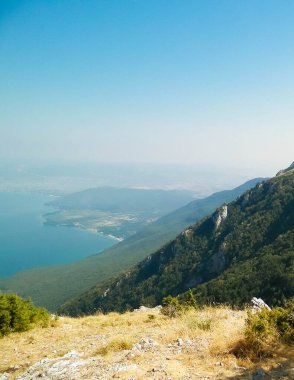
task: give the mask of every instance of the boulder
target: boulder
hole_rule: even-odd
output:
[[[270,311],[272,309],[260,298],[253,297],[251,301],[252,309],[253,312],[256,313],[260,312],[263,308],[265,308]]]

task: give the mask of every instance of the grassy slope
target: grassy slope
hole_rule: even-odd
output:
[[[39,328],[23,333],[15,333],[0,340],[0,377],[3,372],[9,373],[9,380],[22,375],[29,367],[31,372],[27,378],[38,378],[58,370],[63,372],[61,378],[77,378],[81,379],[100,378],[134,378],[138,380],[153,379],[171,379],[178,380],[186,378],[213,379],[254,379],[253,371],[257,368],[263,368],[267,375],[263,378],[293,380],[294,356],[293,347],[278,346],[273,357],[253,362],[248,359],[239,359],[231,353],[232,348],[236,347],[244,336],[245,312],[222,307],[216,308],[207,307],[199,311],[192,310],[181,316],[171,319],[164,316],[156,310],[149,310],[119,315],[114,313],[80,318],[61,318],[53,328]],[[133,345],[140,342],[142,338],[151,338],[159,344],[152,349],[131,350]],[[65,355],[74,350],[80,356],[71,358]],[[183,341],[181,347],[177,341],[180,337]],[[39,366],[31,367],[39,361]],[[118,372],[119,366],[125,370]],[[75,365],[84,361],[84,365]]]
[[[24,297],[31,297],[35,304],[46,307],[54,312],[61,304],[83,292],[92,286],[105,280],[132,266],[155,251],[164,244],[173,238],[186,227],[212,212],[217,207],[223,203],[231,201],[248,189],[263,179],[254,179],[233,190],[229,190],[216,193],[204,199],[193,201],[186,206],[160,219],[151,225],[143,229],[124,241],[99,254],[69,265],[55,266],[34,269],[19,273],[9,278],[0,280],[0,288],[8,290],[12,290]]]
[[[169,294],[175,295],[183,293],[193,287],[198,298],[205,302],[209,301],[228,302],[241,305],[253,296],[263,297],[269,304],[275,304],[294,295],[294,169],[255,187],[247,192],[237,200],[229,204],[227,218],[216,229],[214,215],[205,218],[136,266],[131,271],[90,290],[62,308],[61,312],[71,314],[90,313],[96,310],[108,311],[112,310],[121,311],[137,307],[143,304],[152,306],[160,303],[163,297]],[[103,294],[107,289],[107,295]]]

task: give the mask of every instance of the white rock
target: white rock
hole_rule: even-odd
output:
[[[223,205],[214,213],[212,218],[214,223],[215,223],[215,228],[218,229],[218,228],[223,221],[227,218],[228,213],[228,209],[227,205]]]
[[[152,348],[157,347],[159,344],[154,340],[150,338],[142,338],[139,343],[134,344],[132,348],[132,350],[140,350]]]
[[[131,370],[135,370],[137,367],[137,365],[135,364],[123,364],[117,363],[119,364],[116,364],[112,366],[112,370],[114,370],[116,372],[123,372]]]
[[[81,356],[74,350],[73,350],[69,352],[62,357],[64,358],[78,358]]]
[[[183,339],[179,338],[177,340],[177,345],[179,346],[183,346]]]
[[[142,348],[141,344],[139,343],[137,343],[133,345],[132,350],[141,350]]]
[[[134,309],[134,312],[145,312],[150,310],[151,309],[145,306],[141,305],[138,309]]]
[[[253,297],[251,301],[252,307],[252,311],[256,313],[260,312],[263,308],[265,308],[270,311],[272,309],[260,298]]]

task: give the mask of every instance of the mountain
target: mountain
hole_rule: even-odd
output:
[[[294,161],[289,167],[278,172],[277,175],[278,176],[294,169]]]
[[[0,279],[0,288],[4,291],[11,290],[24,297],[31,297],[36,305],[47,307],[50,311],[54,311],[68,300],[77,296],[91,287],[108,279],[131,267],[158,249],[164,244],[173,239],[184,229],[210,213],[217,207],[224,203],[232,200],[263,179],[257,178],[246,183],[232,190],[221,191],[206,198],[193,201],[187,205],[147,226],[122,242],[101,253],[72,264],[38,268],[19,273],[6,279]]]
[[[50,204],[61,209],[72,210],[98,210],[107,212],[136,213],[165,214],[176,208],[181,206],[191,200],[195,197],[192,191],[184,190],[163,190],[145,189],[125,188],[102,187],[89,189],[74,193],[64,195],[55,199]]]
[[[158,219],[164,215],[181,207],[196,198],[193,192],[186,190],[166,190],[101,187],[86,190],[62,196],[54,199],[49,205],[54,207],[56,211],[45,214],[45,224],[50,225],[63,225],[75,227],[96,232],[122,240],[132,235],[142,228]]]
[[[140,305],[153,306],[161,302],[162,298],[170,294],[174,296],[181,294],[185,297],[185,292],[192,288],[198,302],[225,302],[236,305],[244,304],[253,296],[262,297],[268,304],[277,304],[294,296],[294,170],[291,168],[273,179],[258,184],[252,189],[247,191],[235,201],[221,206],[212,214],[182,232],[178,237],[155,252],[129,271],[112,280],[91,289],[70,303],[61,308],[61,312],[73,315],[92,313],[96,310],[109,311],[113,310],[120,311],[139,307]]]

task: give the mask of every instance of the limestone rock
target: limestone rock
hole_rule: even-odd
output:
[[[135,312],[148,312],[156,310],[160,310],[162,307],[162,305],[158,305],[152,308],[150,308],[142,305],[138,308],[133,310]]]
[[[150,338],[142,338],[139,343],[134,344],[132,350],[146,350],[154,348],[158,346],[159,346],[158,342]]]
[[[218,209],[216,211],[213,215],[212,218],[215,225],[215,228],[218,229],[218,228],[223,221],[227,218],[228,213],[228,209],[227,205],[223,205]]]
[[[253,297],[251,301],[252,306],[252,310],[254,313],[258,313],[259,312],[264,308],[265,308],[270,311],[271,309],[263,300],[259,298]]]
[[[179,338],[177,340],[177,345],[179,346],[183,346],[183,339]]]

